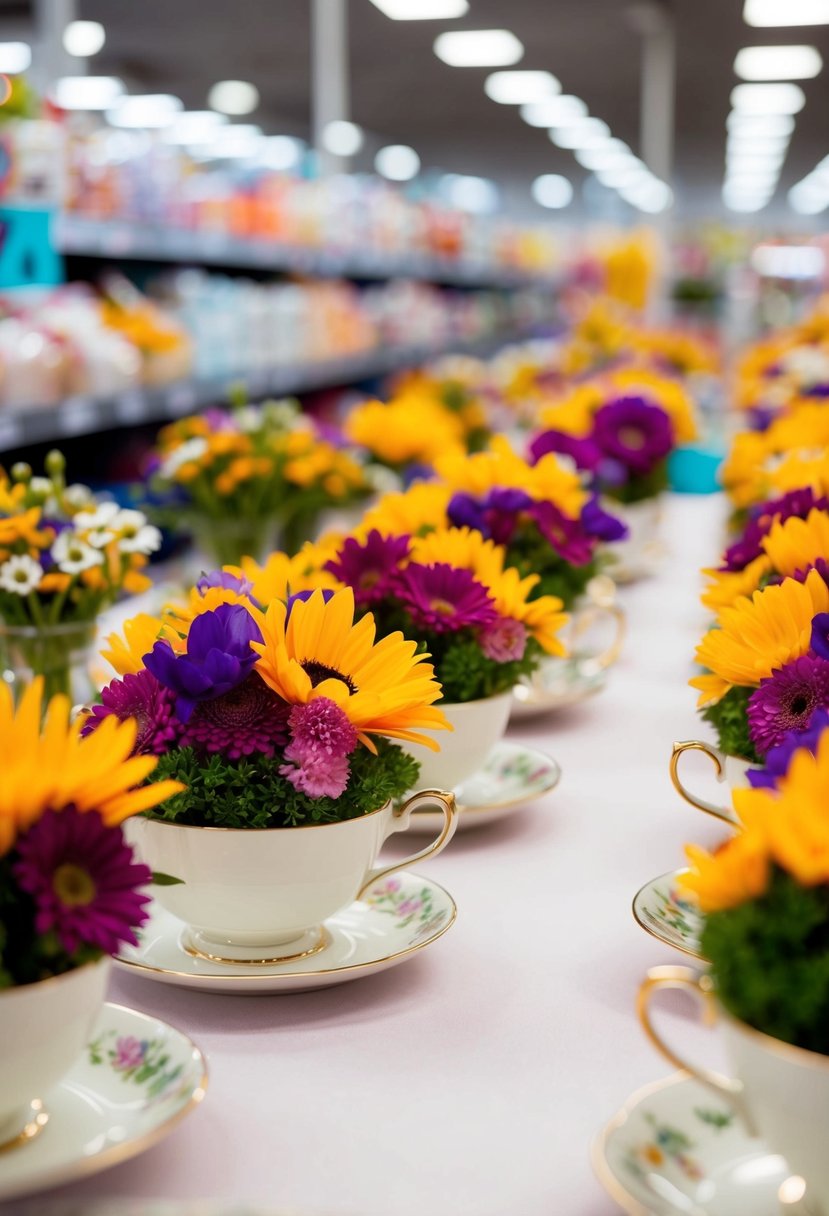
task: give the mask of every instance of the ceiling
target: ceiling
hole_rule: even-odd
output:
[[[577,185],[575,210],[600,192],[580,187],[586,177],[570,153],[553,147],[545,132],[525,125],[515,107],[494,104],[482,92],[487,69],[450,68],[435,58],[431,43],[442,29],[509,27],[527,48],[521,67],[549,69],[559,77],[564,91],[577,94],[620,137],[638,151],[640,40],[624,0],[470,0],[470,13],[459,21],[390,21],[368,0],[349,0],[351,117],[382,141],[409,143],[417,149],[424,167],[489,176],[499,181],[515,208],[543,217],[529,197],[529,183],[541,172],[563,173]],[[96,71],[121,75],[133,91],[174,91],[190,109],[203,107],[209,87],[219,78],[250,79],[260,90],[261,106],[254,118],[268,131],[308,136],[310,119],[310,0],[145,0],[129,5],[120,0],[78,0],[79,16],[100,20],[106,26],[107,45],[94,62]],[[802,82],[808,101],[800,115],[770,217],[786,215],[785,190],[829,152],[826,117],[829,92],[829,26],[776,30],[748,28],[742,21],[742,0],[665,0],[676,21],[677,55],[675,189],[683,213],[720,214],[719,188],[722,180],[725,128],[736,51],[745,45],[804,42],[818,46],[827,65],[816,80]]]

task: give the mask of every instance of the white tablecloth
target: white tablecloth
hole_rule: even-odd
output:
[[[642,931],[630,916],[631,898],[644,881],[682,864],[682,843],[717,839],[716,826],[682,802],[669,785],[668,758],[672,739],[699,735],[689,677],[694,643],[706,620],[698,602],[699,566],[713,562],[720,544],[723,503],[714,498],[673,498],[664,529],[669,552],[658,576],[621,592],[630,619],[626,650],[605,691],[577,708],[524,727],[516,736],[550,751],[564,767],[559,789],[506,821],[458,836],[428,872],[451,891],[460,909],[457,923],[442,941],[398,969],[332,989],[294,996],[243,998],[193,993],[118,974],[110,998],[162,1017],[189,1032],[207,1054],[211,1076],[207,1099],[166,1141],[134,1161],[56,1194],[66,1200],[150,1197],[233,1200],[317,1216],[609,1216],[618,1210],[593,1178],[588,1149],[596,1132],[634,1090],[670,1071],[643,1038],[632,1010],[637,984],[648,965],[682,960]]]

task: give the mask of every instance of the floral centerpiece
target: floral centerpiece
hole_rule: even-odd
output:
[[[237,561],[243,553],[260,559],[274,548],[279,535],[285,548],[295,552],[314,529],[324,509],[347,506],[367,496],[371,489],[364,470],[352,454],[322,435],[311,420],[301,415],[294,402],[267,402],[255,408],[237,396],[234,408],[213,410],[172,423],[160,432],[157,450],[151,461],[153,487],[168,504],[167,514],[172,522],[183,519],[195,534],[198,544],[213,565]]]
[[[401,391],[387,401],[368,400],[351,407],[344,423],[344,434],[349,441],[365,451],[372,461],[402,476],[429,469],[439,455],[449,449],[465,451],[471,443],[482,437],[485,423],[479,405],[462,390],[419,377],[404,385]]]
[[[721,469],[720,477],[734,509],[732,525],[740,529],[766,501],[776,499],[792,491],[810,487],[819,495],[829,494],[829,412],[824,405],[812,401],[793,408],[774,420],[763,430],[740,431],[734,438],[729,454]]]
[[[82,678],[98,615],[123,595],[141,592],[152,585],[143,572],[149,557],[161,544],[160,532],[137,510],[123,510],[114,503],[97,501],[86,486],[65,484],[65,462],[60,452],[51,452],[46,459],[47,476],[34,476],[28,464],[15,464],[9,476],[0,473],[0,638],[7,668],[23,680],[37,673],[45,677],[47,697],[58,691],[85,700],[89,687],[73,687],[73,680]]]

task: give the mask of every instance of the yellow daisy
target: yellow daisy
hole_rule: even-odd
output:
[[[717,569],[705,569],[701,572],[710,580],[700,597],[703,605],[717,613],[723,608],[732,605],[739,597],[749,596],[759,589],[763,577],[776,568],[768,556],[763,554],[751,562],[741,571],[725,571]]]
[[[763,895],[767,889],[770,869],[768,848],[764,837],[758,833],[740,832],[712,853],[693,845],[686,846],[686,854],[692,868],[679,877],[678,884],[682,891],[694,897],[704,914],[734,907]]]
[[[808,514],[806,519],[795,517],[775,522],[761,543],[772,568],[779,574],[789,576],[812,567],[818,558],[829,558],[829,512],[816,508]]]
[[[377,504],[366,512],[360,525],[354,532],[355,537],[364,538],[374,529],[387,536],[415,535],[437,527],[445,526],[447,522],[447,509],[452,493],[448,486],[435,482],[417,482],[404,492],[385,494]]]
[[[568,467],[553,453],[547,454],[535,466],[531,465],[516,452],[504,436],[495,436],[486,451],[470,456],[449,452],[434,463],[438,474],[452,492],[465,492],[481,497],[493,488],[521,488],[536,501],[550,501],[572,518],[577,518],[589,497],[577,473]]]
[[[321,591],[315,591],[306,602],[295,601],[286,625],[286,605],[276,600],[269,605],[263,625],[263,643],[251,643],[261,657],[256,666],[261,678],[279,695],[290,704],[305,704],[317,697],[329,697],[345,712],[365,745],[374,750],[372,734],[418,743],[439,751],[438,743],[418,731],[452,729],[442,712],[433,706],[442,694],[427,655],[417,654],[417,643],[396,632],[375,643],[375,623],[371,613],[354,623],[354,600],[351,588],[343,588],[326,601]]]
[[[105,640],[105,648],[101,650],[101,655],[120,676],[137,673],[144,669],[143,657],[151,651],[156,641],[163,639],[169,641],[175,650],[182,652],[186,645],[180,633],[167,621],[142,613],[126,621],[123,626],[123,636],[113,632]]]

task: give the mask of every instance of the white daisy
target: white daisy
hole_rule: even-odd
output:
[[[116,533],[112,530],[108,528],[97,528],[86,532],[84,539],[86,543],[97,549],[103,549],[112,541],[116,539]]]
[[[73,525],[80,531],[93,531],[111,527],[112,522],[119,512],[119,508],[116,503],[104,502],[97,505],[96,509],[92,511],[81,511],[73,517]]]
[[[174,477],[182,466],[192,461],[198,461],[208,449],[208,441],[202,437],[195,437],[186,441],[168,455],[159,469],[160,476],[167,479]]]
[[[76,574],[103,563],[104,557],[102,552],[92,547],[70,530],[61,532],[51,547],[51,554],[62,572],[70,574]]]
[[[146,555],[156,551],[160,548],[162,540],[161,533],[157,527],[148,524],[145,516],[142,512],[133,510],[125,510],[120,512],[113,522],[113,527],[119,533],[119,548],[122,553],[138,553]]]
[[[12,555],[0,568],[0,585],[3,589],[22,596],[27,595],[38,587],[44,573],[42,566],[28,555]]]
[[[63,496],[66,503],[72,508],[83,509],[93,502],[93,495],[91,489],[87,486],[81,483],[73,483],[64,490]]]

